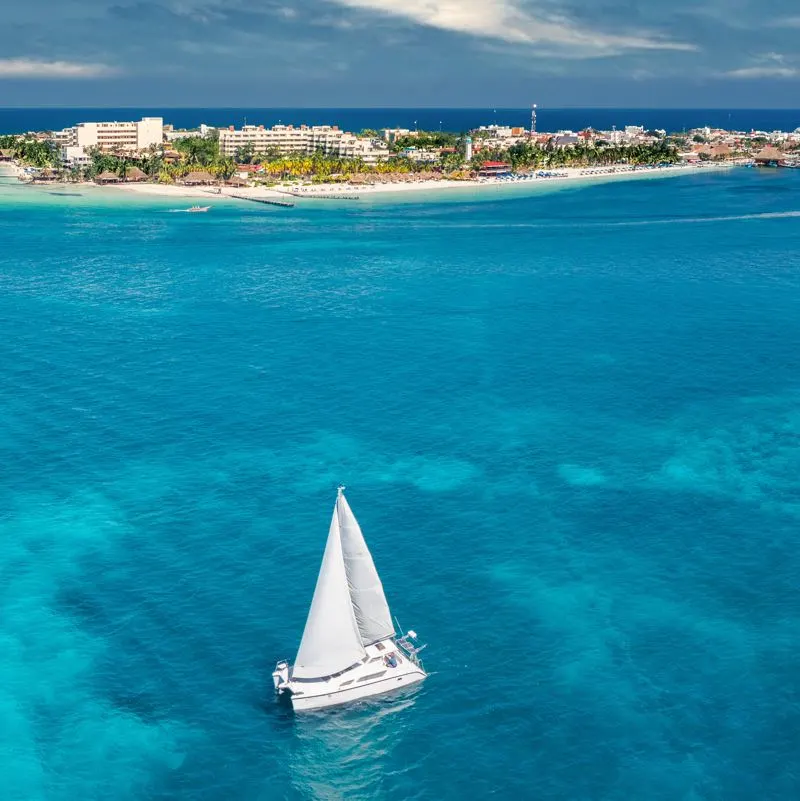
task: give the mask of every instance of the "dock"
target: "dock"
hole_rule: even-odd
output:
[[[269,205],[289,208],[294,207],[295,203],[291,202],[279,200],[238,195],[239,194],[229,194],[226,196],[241,200],[253,202]]]
[[[279,190],[282,194],[291,195],[289,196],[305,199],[319,199],[342,200],[359,200],[360,196],[356,194],[338,194],[322,193],[318,194],[310,193],[293,192],[285,190]]]

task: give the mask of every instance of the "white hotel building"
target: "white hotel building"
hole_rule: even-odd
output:
[[[310,155],[319,150],[326,154],[343,158],[361,158],[366,164],[375,164],[387,157],[389,151],[385,142],[362,138],[350,133],[345,132],[334,126],[298,126],[277,125],[270,128],[253,125],[247,125],[238,130],[232,127],[219,130],[219,149],[223,156],[234,157],[240,148],[251,145],[254,153],[266,153],[274,150],[282,155],[297,154]]]
[[[163,141],[163,119],[159,117],[146,117],[136,122],[84,122],[53,134],[53,140],[62,147],[62,157],[65,162],[71,164],[79,164],[86,163],[90,160],[87,154],[88,149],[96,147],[111,152],[127,152],[131,153],[145,150],[152,145],[161,145]]]

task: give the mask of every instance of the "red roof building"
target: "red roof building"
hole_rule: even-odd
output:
[[[505,162],[493,161],[485,161],[482,167],[479,171],[479,176],[486,177],[495,176],[511,172],[511,165]]]

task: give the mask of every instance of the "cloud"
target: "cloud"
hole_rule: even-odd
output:
[[[774,52],[768,52],[755,57],[751,66],[739,68],[719,73],[718,77],[728,78],[749,79],[778,78],[792,78],[800,76],[800,69],[788,63],[784,55]]]
[[[721,73],[719,77],[747,79],[774,78],[787,78],[800,77],[800,70],[791,67],[781,66],[755,66],[732,70]]]
[[[0,78],[29,78],[86,79],[106,77],[117,73],[116,69],[103,64],[81,63],[62,61],[44,61],[26,58],[13,58],[11,59],[0,59]]]
[[[675,50],[688,51],[697,49],[694,45],[663,39],[648,33],[629,35],[608,34],[584,29],[564,17],[547,16],[537,17],[518,4],[520,0],[498,0],[492,3],[485,0],[405,0],[401,3],[391,0],[328,0],[342,6],[403,18],[431,27],[486,38],[496,39],[515,44],[549,44],[587,56],[612,55],[631,50]]]
[[[775,20],[770,23],[770,27],[785,28],[787,27],[792,28],[800,28],[800,16],[795,16],[791,17],[781,18]]]

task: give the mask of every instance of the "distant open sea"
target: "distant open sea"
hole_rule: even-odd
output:
[[[531,108],[508,109],[478,108],[469,109],[337,108],[280,109],[274,108],[52,108],[0,108],[0,133],[20,133],[28,131],[61,129],[83,121],[138,119],[142,116],[159,116],[179,128],[192,128],[204,123],[213,126],[252,124],[335,124],[344,129],[357,131],[367,128],[399,127],[462,132],[482,125],[499,124],[529,127]],[[538,129],[544,131],[577,130],[590,126],[602,130],[610,130],[613,126],[642,125],[648,128],[664,128],[671,132],[706,126],[740,130],[793,130],[800,125],[800,109],[771,110],[723,109],[559,109],[539,108],[538,113]]]
[[[517,799],[544,801],[795,801],[800,795],[800,181],[798,171],[737,170],[661,179],[353,203],[308,201],[288,210],[215,199],[208,215],[169,213],[192,202],[127,195],[118,190],[30,188],[0,177],[0,798],[4,801],[343,801]],[[431,677],[415,691],[343,709],[295,717],[274,702],[270,674],[277,658],[294,657],[309,606],[338,483],[344,483],[380,570],[394,615],[420,633]]]

